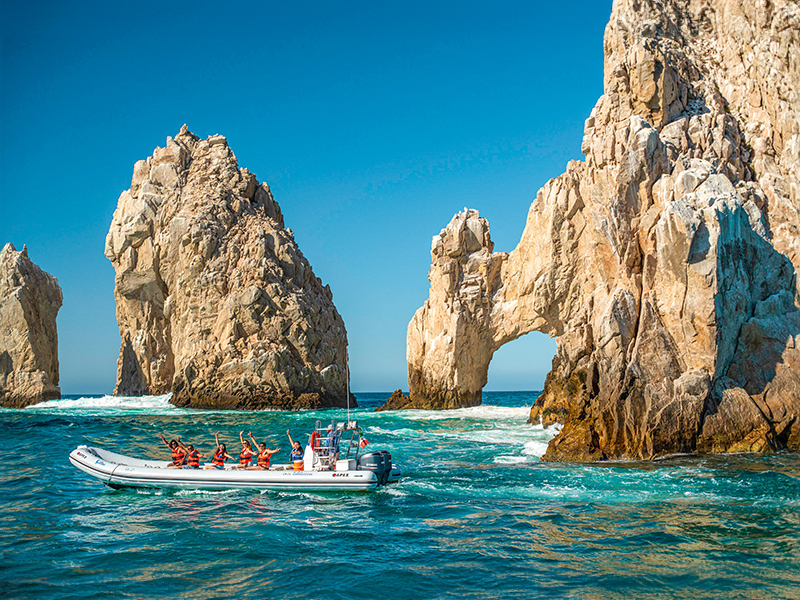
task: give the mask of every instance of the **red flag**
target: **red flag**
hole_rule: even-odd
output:
[[[366,438],[362,438],[360,442],[360,447],[362,448],[366,447],[369,443],[367,439]]]

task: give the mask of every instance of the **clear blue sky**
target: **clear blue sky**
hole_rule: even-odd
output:
[[[145,158],[185,123],[199,136],[225,134],[240,163],[270,186],[315,273],[330,287],[348,329],[353,389],[361,392],[406,389],[405,337],[408,320],[427,297],[430,239],[463,207],[477,208],[489,220],[496,250],[511,251],[519,240],[531,200],[545,181],[562,173],[568,160],[579,159],[583,123],[602,91],[602,37],[612,0],[460,2],[299,1],[295,2],[38,2],[3,0],[0,4],[0,243],[27,244],[32,260],[59,279],[65,301],[58,318],[62,394],[110,392],[114,384],[119,343],[113,296],[114,272],[103,253],[104,241],[119,194],[129,187],[134,161]],[[487,389],[540,389],[556,346],[542,334],[531,334],[501,349],[493,360]]]

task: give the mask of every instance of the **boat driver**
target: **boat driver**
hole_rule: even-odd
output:
[[[331,423],[326,429],[328,433],[327,434],[324,445],[327,450],[328,462],[331,467],[335,466],[335,464],[339,457],[339,440],[340,436],[338,432]]]

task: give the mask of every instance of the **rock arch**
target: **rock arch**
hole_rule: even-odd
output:
[[[493,351],[530,330],[557,337],[557,356],[531,418],[563,421],[564,427],[545,455],[546,460],[595,460],[605,458],[643,458],[694,450],[731,451],[800,448],[800,331],[796,270],[800,265],[800,96],[800,71],[800,6],[785,0],[757,6],[743,0],[715,0],[713,12],[700,0],[675,2],[619,0],[606,31],[605,90],[586,123],[582,149],[587,159],[568,163],[566,173],[546,183],[531,206],[520,242],[511,253],[494,253],[487,222],[473,209],[457,214],[433,241],[430,297],[408,325],[407,351],[411,405],[445,408],[478,404]]]
[[[551,369],[552,361],[556,353],[556,339],[539,332],[529,332],[503,345],[495,351],[489,366],[487,377],[487,383],[484,387],[483,401],[486,401],[486,392],[531,392],[543,390],[545,378]]]

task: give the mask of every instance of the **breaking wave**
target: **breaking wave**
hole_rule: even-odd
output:
[[[188,412],[169,403],[172,393],[155,396],[142,396],[138,397],[105,395],[101,396],[87,396],[72,398],[68,397],[49,401],[30,406],[21,410],[36,412],[58,413],[65,412],[74,415],[88,415],[105,414],[110,415],[135,414],[162,415],[168,413]]]

